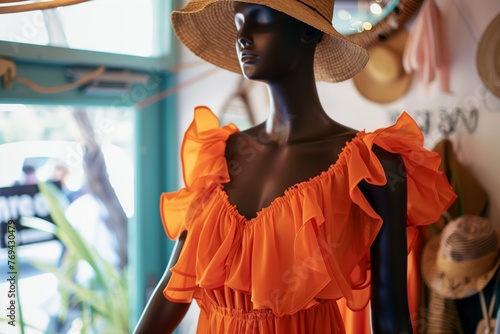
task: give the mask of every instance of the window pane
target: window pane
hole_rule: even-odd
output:
[[[167,51],[162,49],[161,32],[157,27],[163,26],[166,30],[166,24],[158,25],[158,16],[158,0],[100,0],[98,1],[90,1],[43,12],[35,11],[7,14],[3,14],[0,23],[0,40],[40,45],[47,45],[68,47],[74,49],[97,51],[129,55],[144,56],[160,56]]]
[[[100,257],[108,268],[106,279],[110,286],[99,281],[99,273],[90,262],[83,260],[74,245],[62,239],[56,241],[49,233],[17,225],[15,239],[18,247],[13,260],[19,265],[17,293],[20,297],[20,305],[16,302],[16,329],[19,329],[19,307],[21,305],[25,322],[30,327],[27,333],[65,333],[84,328],[86,319],[91,319],[97,332],[126,333],[127,323],[112,323],[101,310],[108,308],[117,313],[123,311],[127,320],[127,288],[125,270],[127,264],[122,262],[122,246],[127,244],[119,232],[127,230],[128,221],[134,215],[133,126],[133,110],[127,108],[18,105],[0,105],[0,235],[2,242],[0,246],[0,270],[3,275],[11,271],[8,266],[9,254],[8,240],[12,239],[7,229],[10,221],[19,221],[20,216],[35,216],[52,220],[48,203],[36,198],[40,192],[36,182],[53,182],[65,203],[61,206],[65,219],[77,232],[77,236],[86,242]],[[83,306],[81,296],[70,291],[68,295],[60,294],[61,281],[56,275],[33,266],[32,261],[39,261],[64,273],[69,281],[93,294],[89,301],[98,303]],[[8,296],[10,282],[0,282],[0,296]],[[0,333],[10,332],[11,326],[0,320]],[[13,298],[0,298],[0,307],[5,309]],[[58,316],[67,308],[67,319],[59,321]],[[109,198],[115,198],[120,208],[112,207]],[[99,155],[94,153],[100,151],[103,155],[105,164],[100,163]],[[124,301],[117,305],[109,306],[122,297]],[[110,271],[115,272],[117,278],[114,283]],[[102,191],[108,179],[110,187]],[[124,217],[117,224],[115,217]],[[82,308],[87,313],[82,316]],[[98,145],[93,146],[88,141]]]

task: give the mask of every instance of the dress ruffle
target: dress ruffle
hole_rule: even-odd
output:
[[[386,180],[384,169],[371,149],[374,144],[403,157],[408,183],[408,234],[410,247],[416,232],[416,226],[433,223],[452,202],[456,196],[447,181],[445,175],[437,170],[440,160],[439,155],[423,148],[423,138],[417,125],[407,114],[403,114],[394,125],[371,133],[359,132],[355,138],[346,144],[336,163],[319,175],[289,188],[267,207],[258,212],[256,218],[248,219],[238,213],[237,208],[230,204],[222,185],[230,180],[224,156],[226,139],[238,129],[233,125],[220,127],[217,119],[208,108],[196,108],[194,120],[187,132],[182,147],[183,173],[186,187],[176,192],[161,194],[161,216],[167,235],[175,240],[183,230],[188,230],[187,237],[177,263],[172,269],[172,276],[164,292],[167,299],[179,302],[189,302],[195,297],[204,311],[208,290],[230,290],[249,297],[252,310],[270,309],[277,316],[289,315],[318,304],[322,299],[344,299],[351,310],[363,310],[370,298],[370,272],[369,249],[383,222],[356,185],[363,180],[375,185],[382,185],[395,180]]]

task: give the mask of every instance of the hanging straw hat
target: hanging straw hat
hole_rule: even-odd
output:
[[[492,93],[498,97],[500,97],[500,21],[500,13],[488,26],[481,38],[477,51],[476,57],[477,69],[480,77],[483,82]]]
[[[317,81],[323,81],[338,82],[351,78],[362,69],[368,60],[368,54],[364,48],[348,40],[333,28],[332,23],[334,0],[239,0],[243,2],[263,5],[284,13],[309,25],[323,32],[323,37],[316,47],[314,65],[315,77]],[[182,9],[173,11],[171,17],[174,30],[180,41],[184,44],[195,54],[205,60],[217,66],[241,74],[241,69],[237,58],[235,44],[237,33],[234,22],[234,0],[190,0]]]
[[[500,263],[500,257],[498,252],[500,236],[488,219],[473,215],[464,215],[451,221],[445,226],[440,235],[435,236],[425,245],[422,255],[422,274],[425,282],[430,289],[442,297],[450,299],[461,299],[475,294],[481,291],[495,274]]]
[[[480,215],[486,211],[489,201],[489,196],[485,189],[469,169],[458,160],[453,144],[448,138],[444,138],[436,144],[432,150],[440,155],[441,159],[439,170],[444,172],[449,182],[455,191],[459,196],[447,210],[448,214],[453,218],[455,218],[462,214]]]
[[[410,85],[412,76],[404,71],[402,60],[404,50],[408,36],[408,32],[403,28],[397,33],[385,41],[376,44],[368,49],[370,59],[364,69],[352,79],[357,89],[365,98],[378,103],[388,103],[396,100],[405,94]]]

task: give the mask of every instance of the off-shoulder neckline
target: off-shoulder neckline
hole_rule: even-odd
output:
[[[227,210],[236,220],[245,225],[252,224],[260,220],[265,216],[273,212],[278,208],[281,208],[285,202],[290,200],[291,197],[296,196],[296,194],[304,189],[312,187],[314,184],[319,183],[326,177],[330,177],[334,174],[336,169],[340,168],[345,163],[345,159],[347,152],[347,148],[351,147],[357,141],[362,140],[362,138],[366,136],[365,130],[361,130],[356,133],[354,137],[347,141],[338,156],[335,162],[331,164],[328,168],[317,175],[288,187],[282,194],[275,198],[266,206],[257,211],[252,218],[248,218],[239,212],[236,204],[231,203],[228,195],[224,188],[222,183],[218,183],[217,188],[218,194]],[[226,158],[223,153],[223,157],[227,165]]]

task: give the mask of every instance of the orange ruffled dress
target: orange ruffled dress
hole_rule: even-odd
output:
[[[423,138],[418,127],[408,114],[403,114],[395,125],[369,133],[362,131],[344,147],[336,162],[320,175],[291,187],[267,207],[260,210],[255,218],[247,219],[238,213],[237,208],[230,203],[222,185],[230,180],[224,153],[227,137],[240,130],[231,124],[220,127],[218,119],[208,108],[200,107],[195,110],[194,120],[186,132],[181,151],[185,188],[161,195],[161,214],[164,227],[169,238],[177,239],[182,231],[187,230],[187,238],[163,295],[171,301],[187,303],[195,298],[201,309],[197,333],[344,333],[345,330],[336,300],[340,300],[352,310],[363,310],[370,300],[370,267],[369,250],[383,222],[356,185],[363,179],[372,184],[384,185],[386,181],[384,170],[371,148],[374,143],[403,157],[407,173],[408,191],[408,238],[410,247],[416,235],[416,226],[433,223],[456,197],[444,174],[437,171],[440,161],[438,154],[423,148]]]

